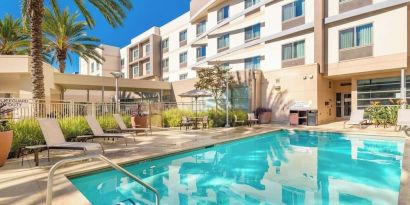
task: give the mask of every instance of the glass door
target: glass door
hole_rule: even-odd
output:
[[[351,114],[351,93],[336,93],[336,117],[341,118],[345,117],[349,117]]]

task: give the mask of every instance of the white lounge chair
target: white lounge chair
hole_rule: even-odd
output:
[[[249,113],[247,114],[248,118],[247,121],[249,126],[256,125],[258,121],[258,119],[256,118],[254,113]]]
[[[237,115],[234,115],[234,121],[233,125],[235,128],[237,124],[240,124],[242,125],[246,122],[243,120],[238,120],[238,119]]]
[[[99,150],[101,149],[104,155],[104,150],[100,143],[95,143],[72,142],[70,142],[66,141],[62,131],[56,119],[53,119],[39,118],[38,121],[43,135],[46,142],[46,144],[48,152],[48,158],[50,157],[49,154],[49,150],[52,149],[60,149],[77,150],[81,150],[86,154],[87,151],[94,150]]]
[[[364,110],[356,110],[351,112],[350,120],[345,122],[344,123],[344,128],[346,128],[346,125],[359,125],[359,128],[362,128],[362,124],[366,122],[367,120],[364,119]]]
[[[396,126],[396,130],[399,131],[400,131],[406,127],[410,127],[410,109],[402,109],[398,110],[398,113]],[[397,126],[399,129],[397,130]]]
[[[146,135],[148,135],[148,131],[150,131],[150,129],[148,128],[127,128],[127,127],[122,118],[121,115],[117,114],[113,114],[114,118],[117,123],[119,127],[121,132],[134,132],[136,133],[141,132],[145,132]],[[151,133],[152,135],[152,130]]]
[[[88,124],[92,131],[93,135],[93,137],[98,138],[120,138],[124,139],[125,144],[127,147],[127,142],[126,138],[132,136],[134,137],[134,142],[135,140],[135,135],[131,133],[104,133],[104,132],[97,120],[92,116],[91,117],[90,115],[85,117]]]

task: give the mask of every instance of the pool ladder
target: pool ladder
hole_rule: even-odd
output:
[[[60,167],[65,164],[70,163],[86,160],[93,159],[99,159],[99,160],[104,162],[109,165],[109,166],[135,180],[135,181],[151,191],[155,194],[155,204],[158,205],[160,204],[158,191],[156,189],[144,182],[136,176],[132,174],[126,170],[102,155],[91,155],[87,156],[76,158],[65,159],[58,162],[51,168],[48,175],[47,186],[46,201],[46,205],[52,205],[53,189],[52,191],[53,185],[53,180],[55,171]]]

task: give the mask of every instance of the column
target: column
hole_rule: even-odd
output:
[[[406,92],[406,79],[405,68],[402,68],[401,71],[401,97],[402,101],[401,106],[402,104],[402,109],[405,109],[406,107],[407,102],[406,99],[407,101],[406,97],[407,99]]]

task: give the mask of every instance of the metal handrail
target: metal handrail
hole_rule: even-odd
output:
[[[118,171],[121,172],[134,180],[146,188],[154,192],[156,201],[155,202],[156,205],[160,204],[159,198],[159,194],[157,190],[126,170],[110,160],[102,155],[88,155],[90,156],[81,157],[77,158],[65,159],[58,162],[50,169],[48,176],[47,186],[46,201],[46,205],[51,205],[52,203],[53,191],[52,189],[53,185],[53,179],[55,171],[60,167],[65,164],[75,162],[91,159],[98,159],[104,162]]]

